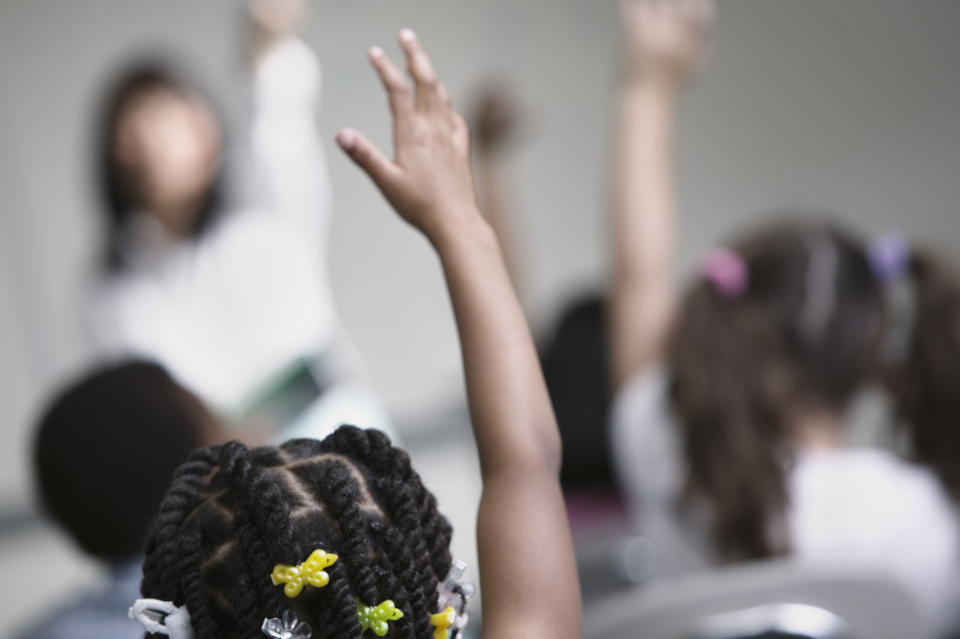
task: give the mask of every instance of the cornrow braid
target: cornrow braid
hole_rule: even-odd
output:
[[[236,441],[195,453],[175,474],[149,537],[142,587],[143,595],[188,606],[196,639],[261,638],[260,626],[264,618],[278,617],[289,608],[312,627],[314,639],[355,639],[362,636],[356,605],[376,605],[391,598],[404,617],[389,623],[390,636],[399,639],[428,639],[433,636],[429,616],[437,611],[437,588],[452,564],[449,548],[453,528],[438,511],[436,499],[424,486],[405,452],[393,447],[385,434],[345,425],[323,440],[294,439],[278,447],[248,448]],[[317,548],[339,555],[338,561],[325,569],[331,578],[324,588],[305,587],[297,598],[289,598],[269,578],[276,563],[300,564]]]

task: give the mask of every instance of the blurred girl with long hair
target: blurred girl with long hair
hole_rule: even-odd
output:
[[[620,129],[613,219],[615,260],[611,307],[611,373],[617,390],[611,419],[617,469],[640,532],[653,542],[657,574],[677,574],[717,564],[789,555],[841,566],[848,562],[886,569],[913,594],[934,627],[943,627],[951,614],[960,560],[960,533],[954,504],[960,497],[960,401],[960,289],[935,260],[891,238],[870,251],[851,232],[817,214],[792,212],[755,228],[707,256],[687,291],[679,299],[672,283],[675,214],[670,159],[672,127],[677,93],[697,61],[711,7],[703,2],[630,0],[623,3],[627,43],[620,103]],[[888,383],[912,445],[908,461],[887,450],[844,447],[844,419],[859,391],[879,381]]]

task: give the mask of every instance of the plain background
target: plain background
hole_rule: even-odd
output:
[[[320,122],[326,134],[336,206],[330,260],[341,317],[370,367],[376,386],[401,427],[411,433],[439,412],[464,400],[454,325],[436,260],[424,241],[395,218],[365,178],[336,151],[331,138],[342,125],[360,128],[386,148],[390,137],[384,97],[364,57],[367,46],[381,44],[396,57],[395,33],[404,26],[416,28],[459,106],[465,105],[477,81],[500,74],[515,88],[524,107],[525,132],[510,159],[516,221],[522,239],[523,289],[533,322],[541,330],[549,328],[553,314],[577,291],[602,286],[609,256],[604,243],[616,65],[617,4],[611,0],[313,0],[313,21],[304,36],[324,60],[325,96]],[[950,0],[720,0],[709,69],[688,92],[683,106],[677,160],[683,212],[681,274],[713,243],[768,210],[796,206],[831,210],[870,235],[895,228],[956,258],[960,227],[960,36],[960,3]],[[99,91],[110,72],[140,51],[170,51],[211,89],[228,115],[239,102],[243,44],[239,0],[0,0],[0,513],[22,512],[29,505],[29,426],[52,388],[91,361],[79,311],[99,243],[100,226],[91,177],[91,133]]]

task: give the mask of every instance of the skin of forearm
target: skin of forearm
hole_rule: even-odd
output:
[[[429,236],[441,259],[459,331],[470,409],[480,460],[483,488],[477,520],[481,583],[499,583],[498,588],[485,594],[485,637],[509,639],[533,636],[580,637],[581,629],[579,588],[571,538],[558,478],[561,448],[560,439],[533,343],[508,277],[495,232],[479,214],[462,216],[456,225],[448,225]],[[546,582],[539,567],[550,565],[552,572],[570,577]],[[539,591],[539,603],[528,600],[533,591]],[[505,522],[514,522],[507,531],[503,527]]]
[[[613,283],[611,306],[611,349],[612,378],[616,388],[657,354],[665,335],[673,302],[672,271],[675,236],[675,207],[672,162],[672,145],[675,92],[672,86],[657,82],[638,80],[624,83],[618,103],[620,124],[615,173],[612,229],[614,250]]]
[[[675,97],[672,90],[637,82],[624,86],[619,99],[620,127],[616,167],[613,229],[617,272],[622,275],[643,280],[667,274],[672,264],[674,235],[675,209],[672,163],[672,146]]]
[[[525,639],[534,637],[581,638],[582,629],[580,594],[572,542],[562,495],[557,480],[539,475],[504,475],[485,480],[477,524],[478,555],[482,583],[498,582],[503,585],[494,592],[484,591],[484,636],[499,639]],[[508,535],[503,531],[504,522],[524,522],[511,526]],[[520,556],[525,557],[522,565],[515,559]],[[487,615],[497,609],[501,614]]]
[[[471,220],[442,228],[431,237],[442,264],[459,330],[469,403],[483,474],[489,475],[502,469],[518,466],[539,468],[555,476],[559,469],[560,439],[531,336],[519,304],[513,291],[495,233],[480,214],[460,217]],[[469,223],[470,229],[458,228]]]

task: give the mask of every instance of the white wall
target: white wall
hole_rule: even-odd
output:
[[[897,226],[954,254],[960,234],[960,144],[959,3],[947,0],[721,0],[712,66],[684,105],[678,161],[685,213],[682,253],[686,264],[721,233],[771,207],[795,204],[831,208],[868,230]],[[7,0],[0,4],[0,259],[0,502],[21,501],[26,493],[27,424],[53,382],[77,366],[86,353],[76,311],[98,233],[88,175],[90,110],[104,73],[141,46],[166,44],[195,65],[224,101],[239,60],[238,2],[229,0]],[[525,281],[535,319],[544,322],[570,289],[601,280],[606,260],[603,238],[616,26],[615,3],[611,0],[329,0],[315,3],[316,17],[307,37],[324,59],[326,75],[325,131],[355,125],[386,145],[388,133],[384,99],[363,57],[368,44],[392,44],[395,31],[408,24],[418,30],[455,96],[463,100],[475,79],[493,70],[508,73],[526,105],[529,131],[513,165],[518,211],[527,248]],[[460,399],[461,384],[455,336],[436,261],[421,240],[395,220],[365,180],[330,145],[337,209],[331,256],[336,290],[344,319],[370,365],[380,391],[401,420],[411,421],[437,404]]]

